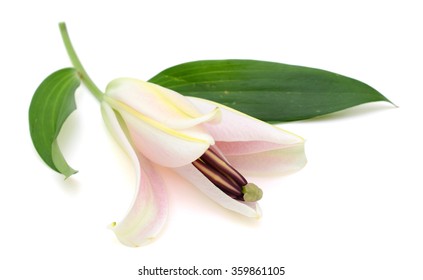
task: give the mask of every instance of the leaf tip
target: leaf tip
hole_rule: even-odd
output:
[[[65,177],[64,180],[66,180],[73,175],[79,172],[78,170],[75,170],[71,168],[69,171],[65,172],[61,172],[61,175],[62,173]]]

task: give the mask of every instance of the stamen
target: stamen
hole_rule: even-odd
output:
[[[214,184],[224,192],[232,197],[242,197],[242,188],[240,187],[234,182],[222,174],[220,173],[212,167],[207,165],[202,161],[199,159],[192,163],[196,168]]]
[[[208,149],[201,157],[201,159],[215,168],[222,172],[226,174],[234,180],[240,185],[243,186],[247,184],[248,183],[246,179],[235,169],[227,162],[217,154],[210,149]]]
[[[227,194],[229,196],[237,200],[249,202],[254,202],[261,199],[263,193],[261,189],[254,184],[250,183],[234,168],[223,158],[209,148],[201,157],[192,163],[197,169],[217,187]]]

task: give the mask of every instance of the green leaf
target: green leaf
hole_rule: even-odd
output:
[[[63,124],[68,117],[76,108],[74,93],[81,83],[76,70],[72,68],[65,68],[53,73],[44,80],[37,89],[32,99],[29,110],[29,124],[31,137],[36,150],[45,163],[54,170],[64,175],[66,178],[77,172],[67,164],[57,143],[57,139]]]
[[[390,101],[373,88],[360,81],[334,73],[318,69],[271,62],[250,60],[208,60],[185,63],[166,69],[154,77],[150,81],[188,96],[193,96],[208,99],[228,106],[265,121],[271,122],[301,120],[316,117],[368,102]]]

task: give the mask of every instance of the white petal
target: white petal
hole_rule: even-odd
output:
[[[132,115],[125,112],[120,112],[127,125],[136,149],[150,160],[162,166],[169,167],[177,167],[185,165],[194,161],[200,157],[214,142],[213,138],[200,127],[194,127],[189,129],[176,131],[157,125],[150,125],[149,123],[141,121]]]
[[[135,151],[128,139],[129,135],[125,135],[114,111],[106,102],[101,102],[101,110],[103,118],[108,129],[111,134],[124,151],[126,152],[132,162],[134,166],[138,166],[139,162]],[[139,168],[135,168],[136,175],[137,178],[140,177],[139,172]]]
[[[259,205],[255,202],[251,203],[243,202],[239,201],[232,198],[227,195],[219,189],[213,184],[200,172],[191,164],[182,167],[176,168],[175,171],[190,182],[206,195],[217,203],[226,208],[233,211],[249,217],[259,218],[261,215],[261,211]]]
[[[202,115],[190,101],[185,97],[176,92],[158,85],[134,79],[126,78],[121,78],[110,82],[106,90],[106,95],[123,104],[130,106],[133,110],[146,117],[171,128],[178,129],[182,129],[194,126],[203,122],[219,119],[219,111],[213,108]]]
[[[153,162],[166,167],[177,167],[185,165],[194,161],[202,155],[209,146],[214,144],[214,138],[200,125],[205,122],[215,123],[220,117],[220,110],[215,107],[203,115],[194,107],[188,99],[177,93],[153,84],[131,79],[121,79],[111,82],[104,100],[121,115],[127,126],[136,149]]]
[[[164,184],[159,173],[150,162],[140,155],[135,152],[121,127],[114,111],[108,104],[103,102],[102,107],[103,116],[108,127],[112,134],[120,145],[126,151],[134,165],[137,179],[137,188],[135,196],[129,211],[125,218],[121,222],[112,224],[112,228],[120,242],[128,246],[135,247],[151,242],[158,234],[161,230],[166,220],[168,209],[167,197],[164,188]]]

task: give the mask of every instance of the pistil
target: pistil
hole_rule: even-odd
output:
[[[249,182],[233,167],[222,157],[209,148],[201,157],[192,163],[197,169],[217,187],[229,196],[237,200],[250,202],[254,202],[260,200],[262,196],[262,190],[254,184]]]

